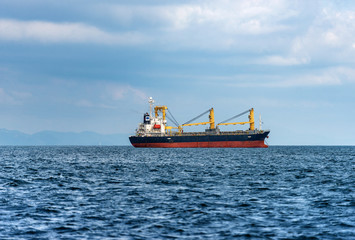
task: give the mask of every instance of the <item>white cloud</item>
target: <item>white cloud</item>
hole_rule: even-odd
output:
[[[117,101],[125,99],[130,98],[133,100],[137,99],[140,100],[145,100],[147,99],[147,95],[141,90],[138,89],[131,86],[124,86],[118,85],[110,84],[106,86],[106,90],[109,95],[111,99]]]
[[[289,49],[281,48],[278,55],[272,53],[268,56],[255,60],[255,63],[269,65],[287,66],[308,64],[309,65],[323,63],[339,65],[343,63],[355,63],[354,53],[355,31],[355,26],[353,23],[355,19],[355,11],[342,10],[329,8],[330,9],[324,9],[316,14],[314,19],[310,22],[308,27],[304,33],[300,32],[292,40],[290,38]],[[309,82],[318,83],[323,82],[332,83],[337,82],[333,77],[331,81],[330,76],[322,76],[321,80],[314,77]]]
[[[183,4],[144,5],[144,3],[140,5],[100,5],[100,9],[112,18],[112,22],[121,27],[133,29],[143,32],[151,37],[151,43],[160,48],[172,50],[186,49],[211,50],[236,50],[242,51],[249,50],[253,52],[274,49],[280,49],[279,39],[265,40],[264,37],[279,33],[287,33],[292,30],[292,26],[289,26],[286,21],[293,18],[298,14],[296,10],[290,8],[288,1],[278,0],[273,0],[235,1],[225,0],[223,1],[194,1],[193,3]]]
[[[16,103],[16,102],[12,96],[11,97],[8,93],[7,94],[3,88],[0,88],[0,103],[5,104],[9,103],[12,104]]]
[[[280,21],[295,15],[295,12],[287,9],[287,2],[280,0],[275,0],[267,1],[263,0],[245,1],[225,1],[201,1],[191,4],[159,5],[155,6],[143,5],[124,5],[106,6],[107,10],[113,15],[116,20],[125,25],[131,24],[136,20],[142,20],[147,24],[170,32],[175,31],[194,30],[192,29],[201,28],[205,30],[209,30],[213,29],[217,34],[222,32],[236,34],[263,34],[280,31],[286,28]]]
[[[81,23],[56,23],[41,21],[32,21],[0,20],[0,39],[14,41],[28,40],[54,43],[59,42],[121,44],[133,45],[146,43],[160,49],[177,50],[186,49],[214,51],[219,54],[213,62],[221,64],[221,59],[225,59],[225,50],[230,50],[230,56],[238,66],[258,64],[269,65],[275,67],[298,66],[309,65],[308,73],[300,74],[282,79],[270,78],[258,83],[259,85],[283,87],[298,86],[335,85],[353,81],[348,76],[351,68],[340,70],[335,70],[334,66],[341,66],[344,62],[350,65],[355,62],[355,27],[353,23],[355,19],[355,11],[347,10],[321,4],[305,13],[307,3],[297,3],[281,0],[263,0],[241,1],[234,0],[208,1],[197,1],[188,4],[136,5],[94,5],[101,7],[100,11],[105,13],[105,20],[109,16],[112,21],[128,30],[124,32],[109,32],[93,26]],[[115,100],[123,99],[128,95],[133,95],[139,98],[144,98],[145,94],[140,91],[128,86],[114,86],[109,91],[111,98]],[[204,61],[212,61],[209,54],[193,63],[197,65]],[[315,64],[318,68],[325,65],[331,67],[322,71],[311,69]],[[249,86],[250,82],[244,81],[241,85]],[[254,75],[248,79],[256,79],[260,76]],[[230,61],[223,65],[232,65]],[[188,59],[182,61],[192,61]]]
[[[94,103],[90,101],[85,99],[80,99],[82,100],[78,100],[75,104],[75,105],[80,107],[95,108],[114,109],[118,108],[117,107],[104,104],[100,104]]]
[[[337,63],[346,62],[355,62],[353,46],[355,41],[355,25],[353,24],[355,20],[355,11],[342,11],[335,9],[323,9],[323,11],[319,13],[304,35],[300,35],[295,38],[291,46],[291,50],[289,54],[293,56],[309,56],[313,62],[339,62]]]
[[[130,85],[124,85],[111,82],[107,82],[103,80],[99,80],[94,82],[89,82],[84,85],[86,86],[81,86],[81,82],[78,82],[74,80],[57,80],[52,82],[49,87],[60,93],[60,97],[68,95],[67,89],[76,89],[74,94],[70,94],[69,93],[70,97],[61,98],[60,102],[63,101],[67,104],[74,104],[75,106],[87,108],[117,109],[120,106],[122,106],[130,102],[130,104],[142,102],[142,99],[145,103],[147,97],[146,93],[142,90],[137,88]]]
[[[310,62],[309,58],[303,57],[299,58],[295,57],[291,57],[275,56],[269,56],[255,61],[255,63],[270,65],[287,66],[297,65],[306,64]]]
[[[205,83],[223,85],[230,87],[248,87],[246,88],[255,87],[280,88],[303,87],[332,86],[344,85],[351,83],[355,83],[355,70],[351,68],[341,67],[331,67],[318,70],[308,71],[302,71],[298,73],[293,72],[286,74],[282,73],[268,74],[254,74],[250,73],[231,76],[202,76],[200,77]]]
[[[9,105],[20,105],[24,103],[24,101],[32,97],[32,94],[31,94],[27,92],[12,91],[8,91],[2,88],[0,88],[0,104]]]
[[[329,74],[334,75],[332,76],[336,75],[343,83],[355,83],[355,70],[354,68],[342,67],[336,67],[329,70]]]
[[[0,39],[10,41],[20,41],[24,40],[37,41],[49,43],[58,43],[62,42],[77,43],[103,43],[108,44],[131,45],[140,44],[148,40],[143,35],[135,32],[115,33],[106,32],[96,27],[80,23],[57,23],[42,21],[21,21],[5,19],[0,19]]]
[[[334,33],[330,31],[329,31],[325,33],[324,32],[325,43],[332,45],[337,45],[339,44],[339,40],[340,40],[338,36]]]
[[[270,97],[262,97],[260,98],[246,99],[245,104],[247,104],[253,101],[255,101],[259,106],[268,107],[272,107],[281,108],[290,107],[295,108],[293,107],[309,108],[330,107],[334,106],[334,104],[328,101],[316,100],[287,100],[283,99],[281,102],[280,99]]]
[[[270,82],[266,84],[265,85],[265,86],[270,87],[291,87],[310,86],[322,86],[327,85],[329,86],[334,85],[338,85],[342,84],[342,82],[338,75],[329,75],[326,73],[322,73],[324,74],[310,74],[294,76],[291,77],[281,81]]]

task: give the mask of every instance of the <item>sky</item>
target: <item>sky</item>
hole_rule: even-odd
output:
[[[183,123],[214,106],[216,122],[220,122],[253,107],[257,118],[262,115],[263,129],[271,129],[268,143],[272,145],[355,145],[355,18],[355,1],[347,0],[318,1],[254,0],[247,1],[235,0],[158,1],[84,0],[71,1],[65,0],[0,0],[0,128],[32,133],[45,130],[69,132],[93,131],[104,134],[133,134],[144,113],[149,110],[148,97],[153,97],[158,105],[166,105],[179,123]],[[235,121],[248,120],[246,115]]]

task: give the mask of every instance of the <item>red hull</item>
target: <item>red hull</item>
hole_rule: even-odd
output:
[[[152,148],[265,148],[269,147],[265,144],[263,140],[259,140],[261,141],[227,141],[205,142],[184,142],[162,143],[133,143],[131,144],[135,147]]]

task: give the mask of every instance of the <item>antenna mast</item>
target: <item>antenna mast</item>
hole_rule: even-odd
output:
[[[148,101],[150,105],[150,116],[152,119],[152,110],[154,103],[154,101],[152,97],[149,97],[149,101]]]

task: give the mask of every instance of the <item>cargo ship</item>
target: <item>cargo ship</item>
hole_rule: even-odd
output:
[[[265,139],[271,131],[261,129],[261,117],[260,122],[259,129],[255,129],[254,114],[254,109],[252,108],[217,124],[215,122],[214,113],[214,109],[212,108],[183,124],[179,124],[166,106],[154,106],[154,100],[149,97],[150,111],[144,114],[142,123],[139,124],[135,135],[128,138],[134,147],[143,148],[266,148],[269,146],[265,144]],[[243,125],[249,123],[249,130],[221,131],[219,126],[234,125]],[[183,128],[190,126],[196,126],[199,125],[210,125],[204,132],[185,132]],[[231,122],[229,121],[248,113],[249,121],[243,122]],[[193,123],[193,122],[209,112],[208,121],[204,122]],[[167,117],[175,126],[167,126]],[[154,115],[151,113],[154,109]]]

